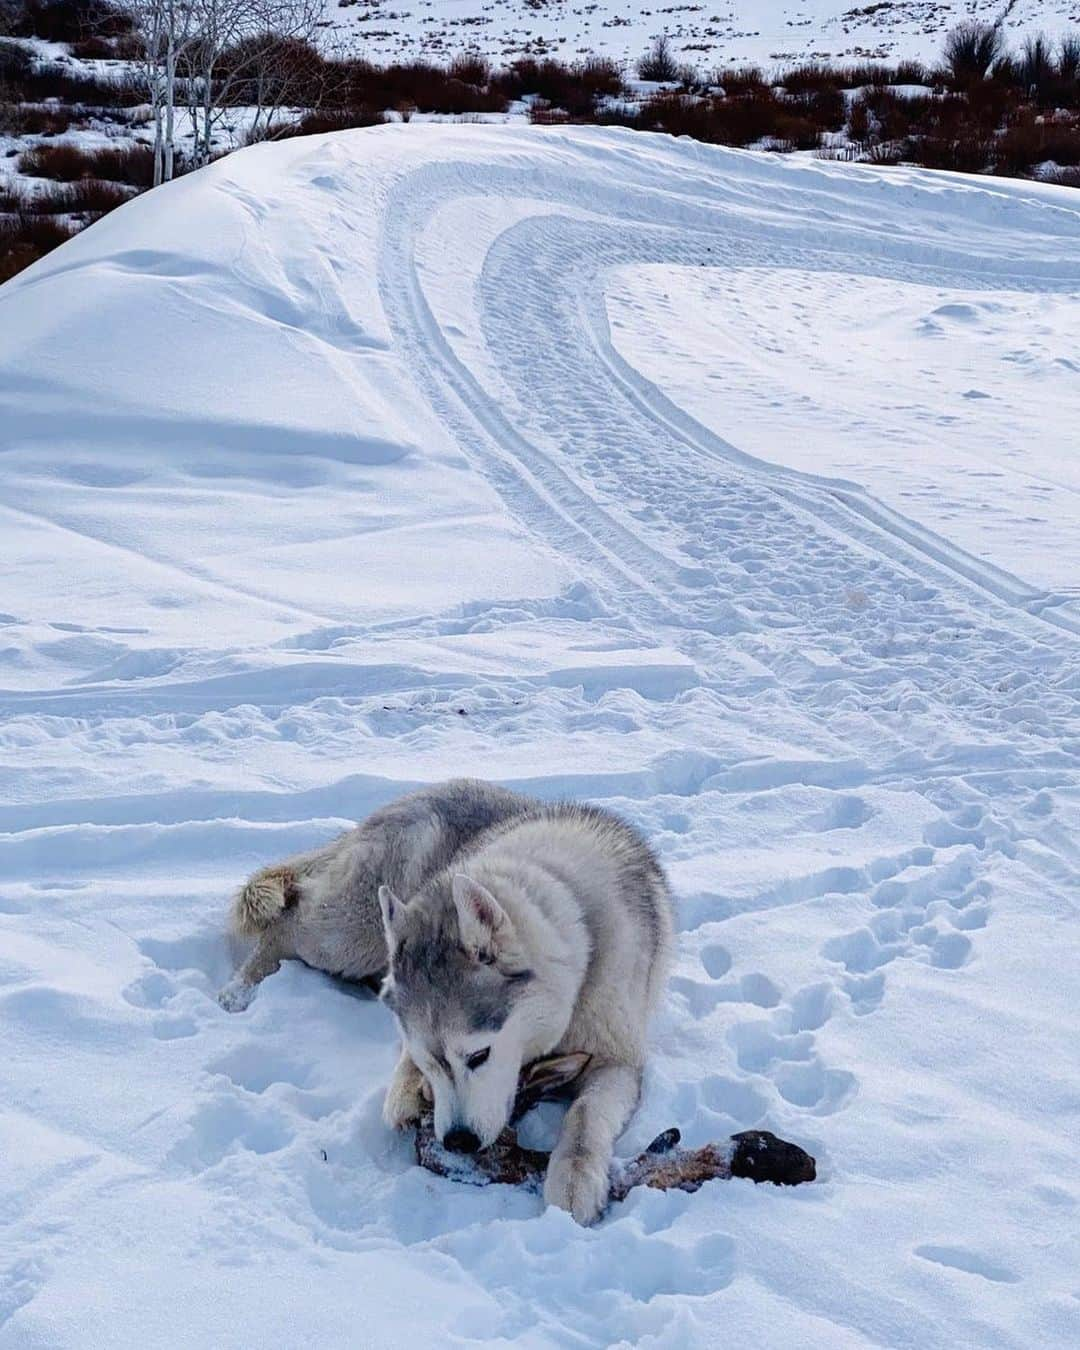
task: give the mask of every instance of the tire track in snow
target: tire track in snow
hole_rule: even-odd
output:
[[[644,263],[849,269],[946,284],[972,277],[942,250],[920,263],[902,241],[891,254],[881,239],[845,240],[851,251],[837,257],[835,240],[794,248],[788,232],[756,221],[753,231],[717,229],[723,213],[690,227],[670,193],[640,194],[633,202],[590,199],[591,218],[583,221],[572,185],[547,179],[520,188],[552,205],[508,226],[488,248],[475,294],[476,319],[495,368],[520,411],[512,424],[484,383],[453,351],[425,300],[414,257],[419,225],[453,194],[482,195],[492,187],[427,172],[401,190],[402,210],[391,210],[382,286],[397,338],[413,357],[437,346],[440,368],[424,372],[430,388],[456,391],[486,434],[512,455],[519,479],[547,483],[567,465],[590,499],[586,523],[615,552],[631,542],[637,576],[647,569],[640,546],[683,551],[688,567],[714,570],[715,585],[692,590],[673,578],[667,557],[658,580],[670,588],[664,619],[693,644],[695,631],[729,635],[746,627],[743,616],[784,627],[834,653],[839,667],[869,646],[866,619],[828,602],[829,585],[867,591],[885,617],[878,621],[881,683],[869,696],[881,703],[923,660],[925,651],[892,653],[893,634],[913,627],[939,674],[928,688],[964,668],[1005,682],[999,635],[1006,627],[1018,653],[1044,670],[1076,658],[1070,637],[1080,626],[1063,602],[974,557],[875,500],[858,485],[786,470],[740,451],[686,414],[621,358],[612,344],[602,295],[611,268]],[[965,962],[990,911],[978,882],[953,894],[951,849],[961,847],[966,807],[947,811],[934,843],[918,842],[867,867],[800,876],[734,905],[708,895],[688,899],[690,926],[848,893],[868,901],[867,923],[825,941],[823,955],[838,966],[831,986],[859,1014],[880,1006],[888,966],[901,955],[953,970]],[[849,1075],[800,1062],[809,1032],[803,1030],[796,1059],[773,1075],[782,1098],[818,1111],[841,1108]],[[956,758],[947,767],[926,765],[926,786],[978,778],[982,769]],[[974,847],[980,872],[1014,843],[1004,827]],[[1016,277],[1006,265],[985,285],[1057,287],[1060,277]],[[1042,755],[1021,741],[1010,756],[1014,770],[1035,770]],[[407,313],[386,280],[406,274],[414,309]],[[747,1028],[744,1069],[756,1065],[753,1022],[736,1023]],[[502,458],[497,486],[521,498]],[[1051,691],[1076,710],[1067,678]],[[528,509],[522,516],[531,529],[542,522]],[[696,200],[691,213],[709,216]],[[644,507],[635,522],[631,502]],[[706,990],[702,1007],[716,1006]],[[867,771],[857,781],[882,779]]]
[[[521,435],[454,353],[434,317],[423,292],[415,262],[415,239],[423,221],[443,196],[437,189],[428,194],[410,177],[388,207],[379,263],[380,294],[397,344],[434,409],[485,474],[516,518],[559,551],[589,563],[601,587],[614,592],[628,609],[639,610],[643,601],[651,617],[678,626],[680,620],[664,600],[664,589],[700,585],[706,580],[691,564],[683,565],[651,546],[606,513],[564,468]]]
[[[490,349],[500,353],[514,337],[498,312],[498,297],[506,297],[508,277],[515,276],[514,305],[524,317],[518,348],[535,343],[548,359],[554,346],[573,353],[559,373],[580,372],[578,387],[605,388],[605,404],[628,403],[627,426],[637,422],[639,444],[674,443],[682,451],[716,460],[748,484],[757,483],[782,496],[797,515],[807,516],[919,576],[978,600],[989,597],[1072,634],[1080,634],[1080,615],[1059,611],[1069,598],[1047,593],[979,559],[880,502],[855,483],[790,470],[741,451],[684,412],[620,356],[612,344],[603,301],[603,279],[615,267],[668,262],[678,266],[797,266],[831,269],[836,261],[778,248],[767,236],[753,248],[721,246],[710,236],[672,238],[670,231],[611,223],[605,230],[553,216],[513,226],[492,249],[485,272],[484,305]],[[539,275],[572,276],[578,289],[568,304],[553,295],[549,314],[530,328],[527,321],[538,312],[520,291]],[[548,427],[569,421],[571,401],[581,397],[573,384],[542,378],[550,363],[537,361],[543,395],[554,409]],[[933,268],[934,280],[956,284],[959,276]],[[512,386],[518,366],[503,362],[502,373]],[[536,403],[534,381],[520,395]],[[563,321],[552,335],[550,317]],[[845,266],[859,267],[858,257],[845,260]]]

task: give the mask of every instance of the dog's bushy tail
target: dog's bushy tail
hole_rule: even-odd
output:
[[[233,930],[241,936],[257,936],[271,926],[292,901],[291,888],[295,883],[291,873],[280,867],[265,869],[253,875],[234,896],[230,917]]]

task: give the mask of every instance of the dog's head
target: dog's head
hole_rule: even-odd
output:
[[[491,1145],[511,1119],[524,1056],[536,1040],[538,1008],[530,1009],[535,978],[513,924],[495,896],[478,882],[460,874],[436,884],[407,904],[382,885],[379,895],[389,954],[389,970],[381,996],[397,1017],[406,1049],[432,1088],[436,1134],[451,1151],[470,1152]]]

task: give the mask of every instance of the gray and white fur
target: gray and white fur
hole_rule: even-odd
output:
[[[239,936],[256,938],[254,950],[218,998],[232,1012],[247,1007],[259,982],[276,971],[283,959],[299,959],[317,969],[357,981],[381,981],[389,961],[378,899],[379,884],[386,884],[403,894],[413,894],[484,830],[541,806],[537,800],[479,780],[457,779],[408,794],[375,811],[359,825],[319,848],[258,870],[240,889],[233,900],[230,925]]]
[[[254,985],[287,956],[359,980],[388,969],[381,994],[398,1021],[403,1048],[383,1105],[386,1122],[399,1128],[416,1120],[426,1100],[434,1099],[436,1132],[448,1148],[468,1153],[492,1143],[510,1119],[521,1068],[550,1054],[589,1054],[549,1164],[544,1197],[586,1224],[597,1218],[606,1203],[612,1150],[638,1101],[646,1052],[648,1020],[666,981],[672,943],[671,899],[664,873],[645,841],[628,825],[605,810],[578,804],[549,805],[475,780],[456,780],[413,794],[383,809],[332,844],[256,874],[239,893],[232,914],[238,931],[259,935],[255,951],[221,997],[227,1007],[245,1007]]]

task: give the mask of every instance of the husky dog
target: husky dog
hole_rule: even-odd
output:
[[[473,780],[457,780],[395,802],[327,848],[256,875],[238,895],[233,918],[240,931],[261,933],[259,946],[222,998],[227,1006],[244,1006],[252,987],[285,957],[295,955],[320,968],[362,979],[389,966],[381,994],[398,1021],[403,1047],[384,1103],[384,1118],[395,1128],[412,1123],[433,1099],[436,1132],[448,1149],[468,1154],[491,1144],[510,1120],[522,1066],[549,1055],[589,1055],[549,1164],[543,1195],[585,1225],[598,1217],[607,1201],[612,1150],[638,1100],[646,1050],[647,1022],[666,980],[672,941],[671,899],[663,871],[645,841],[626,823],[601,809],[575,804],[548,805]]]
[[[435,1131],[449,1150],[469,1153],[492,1144],[510,1118],[521,1068],[542,1056],[580,1052],[590,1055],[550,1160],[544,1191],[546,1201],[569,1211],[583,1225],[597,1219],[607,1201],[612,1148],[637,1103],[646,1051],[647,1021],[665,983],[672,940],[671,902],[664,874],[648,846],[627,824],[599,809],[569,804],[537,807],[484,831],[412,895],[383,884],[378,890],[391,966],[381,995],[398,1019],[404,1045],[383,1109],[388,1123],[403,1126],[418,1115],[426,1082],[434,1097]]]

